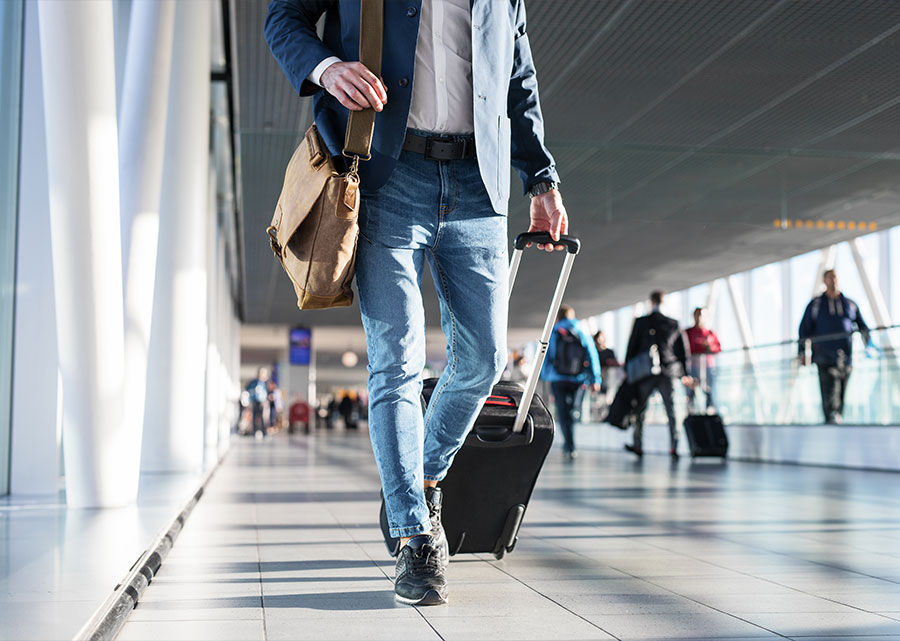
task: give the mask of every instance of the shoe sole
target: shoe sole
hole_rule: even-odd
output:
[[[445,595],[441,595],[437,590],[429,589],[422,597],[417,600],[404,597],[395,593],[395,598],[398,602],[409,605],[421,605],[425,606],[430,605],[435,605],[446,604],[449,598]]]

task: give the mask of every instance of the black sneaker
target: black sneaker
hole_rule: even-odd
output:
[[[643,454],[642,448],[633,445],[625,444],[624,449],[638,456],[638,458],[642,458]]]
[[[423,534],[411,538],[401,549],[398,555],[395,574],[395,599],[402,603],[413,605],[436,605],[446,603],[448,599],[447,586],[444,574],[444,564],[440,558],[440,551],[436,545],[435,537]]]
[[[432,535],[435,540],[435,545],[439,551],[439,557],[441,561],[445,566],[449,561],[449,546],[441,520],[442,492],[441,488],[435,487],[425,488],[425,498],[429,513],[430,520],[432,527]]]

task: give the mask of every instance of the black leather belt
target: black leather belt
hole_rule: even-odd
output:
[[[474,137],[458,139],[422,136],[407,132],[403,144],[403,149],[423,154],[426,159],[444,161],[449,160],[472,159],[476,158],[476,150]]]

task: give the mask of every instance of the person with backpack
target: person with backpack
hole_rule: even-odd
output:
[[[602,378],[598,355],[593,339],[580,329],[573,307],[564,304],[560,306],[557,320],[550,338],[546,358],[542,367],[541,378],[550,383],[557,410],[557,419],[564,438],[563,450],[565,459],[571,461],[577,457],[574,438],[575,410],[583,389],[589,385],[593,392],[599,392]]]
[[[268,400],[268,394],[267,383],[269,379],[269,374],[267,368],[259,368],[256,377],[250,380],[245,389],[248,393],[250,406],[252,413],[252,433],[259,438],[265,438],[267,435],[266,423],[264,413],[266,404]]]
[[[830,269],[824,272],[823,279],[826,289],[822,295],[812,299],[806,309],[799,328],[800,361],[802,365],[817,364],[824,417],[826,424],[841,424],[843,420],[844,397],[852,368],[852,332],[859,331],[865,345],[869,345],[869,329],[862,317],[858,305],[839,290],[836,270]],[[811,359],[807,354],[807,346],[811,347]]]

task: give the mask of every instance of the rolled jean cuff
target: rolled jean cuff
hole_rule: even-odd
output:
[[[389,532],[392,537],[397,538],[410,537],[430,533],[432,529],[432,525],[430,523],[427,525],[418,525],[399,528],[389,528]]]
[[[425,474],[423,478],[424,478],[425,481],[430,481],[439,482],[443,479],[445,475],[440,475],[440,476]]]

